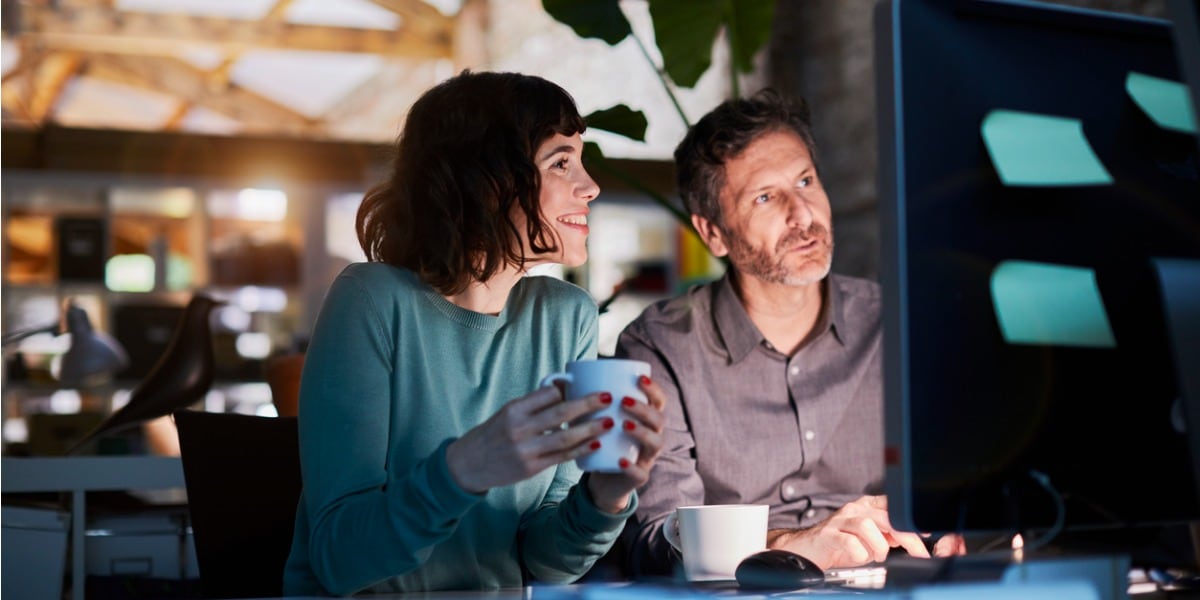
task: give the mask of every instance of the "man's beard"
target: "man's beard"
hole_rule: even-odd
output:
[[[778,242],[773,252],[752,247],[736,235],[730,236],[730,260],[739,273],[772,283],[797,286],[819,282],[827,276],[831,268],[833,241],[830,232],[823,225],[813,222],[807,230],[793,230]],[[804,254],[802,266],[789,268],[785,263],[796,258],[790,255],[789,249],[815,239],[817,243],[816,247]]]

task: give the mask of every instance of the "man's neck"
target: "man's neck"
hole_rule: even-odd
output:
[[[759,279],[735,273],[733,280],[734,288],[748,315],[767,341],[778,351],[789,356],[793,354],[810,339],[820,318],[823,302],[822,286],[828,277],[812,284],[800,285],[790,285],[766,282]]]

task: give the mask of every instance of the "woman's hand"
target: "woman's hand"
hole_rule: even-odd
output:
[[[637,463],[629,464],[622,458],[622,473],[591,473],[588,478],[588,489],[594,502],[600,509],[614,514],[626,509],[632,492],[648,480],[650,472],[662,449],[663,437],[665,396],[661,388],[648,377],[642,376],[639,380],[639,386],[646,394],[649,403],[641,403],[630,398],[617,400],[622,403],[622,409],[627,418],[616,425],[623,428],[626,434],[635,439],[640,447]]]
[[[510,402],[484,423],[470,430],[447,447],[446,458],[451,475],[464,490],[473,493],[483,493],[489,489],[522,481],[551,466],[576,458],[594,450],[593,444],[598,444],[597,437],[607,429],[602,420],[585,420],[567,428],[562,428],[562,423],[574,423],[578,418],[601,409],[613,401],[610,394],[592,394],[579,399],[563,401],[561,393],[555,386],[545,386]]]

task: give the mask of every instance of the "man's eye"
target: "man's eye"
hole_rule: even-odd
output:
[[[770,195],[765,193],[755,197],[754,202],[757,204],[762,204],[770,201]]]
[[[804,188],[809,186],[813,184],[814,179],[812,176],[808,176],[801,179],[798,185],[798,187]]]

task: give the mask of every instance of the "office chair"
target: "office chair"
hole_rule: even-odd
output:
[[[238,414],[180,410],[173,413],[179,436],[180,448],[202,592],[208,598],[282,597],[282,573],[291,545],[296,509],[301,489],[297,428],[295,417],[261,417]]]

